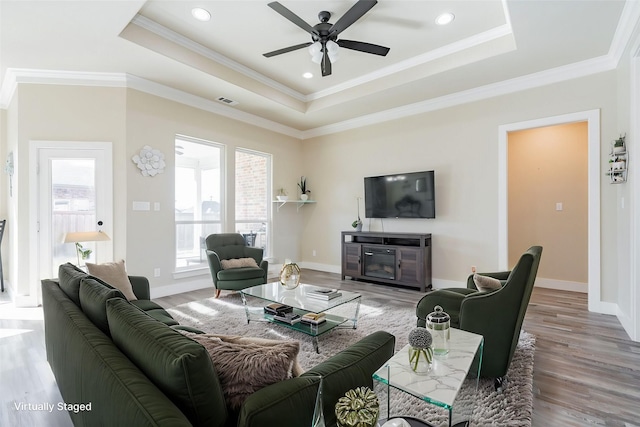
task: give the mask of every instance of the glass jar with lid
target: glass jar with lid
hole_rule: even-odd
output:
[[[450,329],[450,316],[444,311],[440,305],[434,307],[434,312],[430,313],[426,318],[426,325],[432,336],[433,340],[432,346],[435,355],[446,355],[449,351]]]

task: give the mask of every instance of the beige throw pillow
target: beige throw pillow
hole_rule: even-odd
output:
[[[247,258],[241,258],[233,259],[221,260],[221,267],[224,269],[228,269],[246,267],[259,267],[254,258],[249,257]]]
[[[120,290],[129,301],[133,300],[137,300],[126,272],[124,259],[119,261],[101,264],[86,263],[89,274],[102,280],[112,286]]]
[[[231,410],[237,411],[242,405],[248,396],[262,388],[293,377],[294,368],[297,364],[297,356],[299,352],[299,342],[264,340],[257,338],[252,338],[191,333],[186,331],[178,331],[202,344],[209,353],[221,383],[227,404]]]
[[[501,288],[502,286],[501,282],[497,279],[490,277],[477,274],[474,274],[473,279],[476,286],[479,290],[487,292],[496,290]]]

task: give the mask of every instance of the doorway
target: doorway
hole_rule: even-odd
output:
[[[601,301],[601,281],[600,277],[601,269],[600,242],[600,109],[587,111],[509,124],[499,126],[498,181],[498,263],[500,269],[508,269],[508,156],[508,132],[579,122],[587,122],[588,170],[588,238],[588,269],[587,273],[588,305],[590,311],[606,314],[615,314],[617,305]]]
[[[544,246],[545,258],[537,273],[536,286],[587,293],[588,202],[587,121],[508,132],[508,265],[514,266],[522,254],[533,244]]]
[[[36,170],[37,176],[37,251],[31,252],[39,254],[31,271],[37,270],[36,284],[45,278],[57,277],[59,265],[68,262],[79,264],[75,243],[63,243],[66,232],[103,230],[108,236],[113,236],[112,205],[112,155],[110,143],[54,142],[32,142],[33,157],[37,162]],[[82,242],[83,249],[91,251],[87,258],[81,262],[104,262],[112,259],[112,244],[110,240],[101,242]],[[35,294],[40,304],[39,285]]]

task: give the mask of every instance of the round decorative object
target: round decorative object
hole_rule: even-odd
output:
[[[300,282],[300,270],[299,266],[295,263],[289,261],[285,261],[280,273],[280,283],[287,289],[293,289],[297,288]]]
[[[307,194],[301,194],[300,199],[303,201],[307,201],[309,197]]]
[[[367,387],[358,387],[358,388],[347,391],[344,396],[339,399],[335,407],[335,412],[338,427],[372,427],[376,426],[379,415],[379,402],[377,397],[373,391]]]
[[[421,327],[417,327],[410,332],[408,339],[410,345],[408,350],[409,354],[409,363],[412,370],[419,374],[425,374],[431,371],[433,359],[433,350],[431,346],[433,341],[431,333],[425,328]]]
[[[132,160],[140,170],[143,176],[150,176],[152,177],[160,173],[163,173],[165,167],[164,154],[158,150],[146,145],[145,145],[139,154],[133,155]]]

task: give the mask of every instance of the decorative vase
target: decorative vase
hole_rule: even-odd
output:
[[[276,196],[278,201],[284,202],[288,200],[288,196],[284,195],[279,195],[277,196]]]
[[[415,373],[424,375],[430,372],[432,368],[433,360],[433,349],[430,347],[425,348],[421,348],[409,346],[408,352],[409,356],[409,363],[411,368]]]
[[[303,201],[307,201],[309,197],[307,194],[301,194],[300,199]]]
[[[409,364],[412,370],[418,374],[427,374],[432,369],[433,355],[433,350],[432,348],[433,338],[430,332],[425,328],[421,327],[417,327],[410,332],[408,337],[409,345],[408,351],[409,359]]]
[[[280,273],[280,282],[285,288],[290,290],[297,288],[300,282],[300,269],[297,264],[287,260],[283,266]]]
[[[339,399],[335,407],[335,414],[338,427],[376,427],[379,415],[379,402],[377,397],[373,391],[367,387],[358,387],[358,388],[347,391],[344,396]]]

